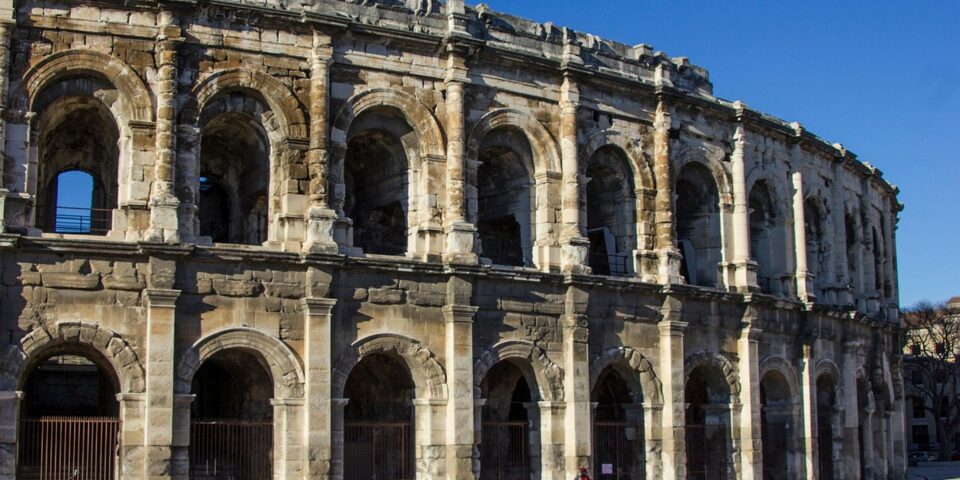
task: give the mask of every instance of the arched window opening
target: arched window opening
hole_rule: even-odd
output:
[[[479,156],[480,165],[477,172],[477,225],[480,244],[480,255],[495,264],[514,266],[532,266],[533,238],[532,210],[534,206],[532,184],[532,151],[528,141],[523,133],[513,128],[500,128],[492,131],[482,141]]]
[[[351,371],[344,388],[344,395],[349,400],[344,410],[344,431],[343,466],[344,480],[395,479],[413,479],[415,474],[415,460],[413,418],[414,383],[409,371],[400,359],[389,355],[374,354],[364,358]]]
[[[891,247],[887,241],[888,226],[885,217],[881,217],[880,230],[882,236],[883,256],[883,263],[885,270],[893,261],[893,255]],[[883,296],[890,299],[893,295],[893,281],[889,276],[885,275],[883,279]]]
[[[250,114],[228,110],[215,116],[203,128],[200,151],[199,196],[199,231],[201,237],[207,237],[211,242],[259,245],[267,241],[268,231],[268,200],[270,184],[270,145],[265,131],[259,121]],[[234,92],[226,95],[232,103],[241,104],[248,100],[240,93]]]
[[[353,245],[370,254],[403,255],[408,251],[408,223],[411,174],[407,150],[417,143],[415,134],[399,112],[391,110],[366,111],[356,118],[351,124],[344,168],[345,195],[343,208],[345,215],[353,221]]]
[[[882,293],[884,289],[883,287],[884,277],[884,263],[885,253],[882,248],[882,243],[880,235],[876,228],[872,229],[874,269],[874,287],[876,291]]]
[[[834,424],[836,416],[836,389],[834,381],[827,375],[821,375],[816,381],[817,423],[817,433],[819,479],[824,480],[834,480],[834,456],[836,455],[834,445]]]
[[[252,480],[271,478],[273,454],[273,409],[270,402],[273,397],[273,381],[262,355],[239,349],[230,349],[218,352],[203,362],[192,380],[192,392],[196,397],[191,407],[190,455],[189,468],[191,478]]]
[[[784,237],[784,230],[781,221],[778,217],[769,188],[765,182],[759,182],[752,188],[748,199],[751,252],[752,258],[758,263],[757,280],[758,286],[763,293],[780,294],[786,293],[783,280],[786,275]]]
[[[533,469],[531,452],[536,452],[538,448],[531,443],[534,439],[532,431],[539,422],[539,415],[534,398],[534,392],[519,367],[510,361],[503,361],[491,368],[481,383],[481,395],[484,400],[482,411],[482,423],[480,453],[480,480],[529,480]]]
[[[844,219],[846,253],[847,267],[850,281],[855,293],[860,293],[859,274],[860,255],[858,247],[859,237],[857,233],[857,225],[853,215],[847,214]]]
[[[685,398],[687,403],[686,418],[686,446],[688,478],[692,480],[724,480],[730,477],[731,462],[730,433],[730,398],[729,389],[721,372],[714,367],[699,366],[692,371],[685,387]]]
[[[871,452],[867,445],[873,441],[870,422],[872,417],[871,413],[872,407],[869,394],[870,389],[866,380],[862,378],[857,378],[857,401],[858,423],[857,446],[857,453],[859,460],[860,474],[860,478],[872,478],[872,470],[871,465],[869,465],[872,455],[866,455]]]
[[[710,171],[701,164],[691,163],[681,169],[676,186],[676,223],[678,246],[682,255],[681,272],[688,284],[709,287],[718,287],[718,271],[722,256],[722,242],[719,206],[719,198],[716,183]]]
[[[586,170],[587,181],[586,190],[587,233],[590,243],[589,264],[595,274],[604,275],[625,276],[633,271],[632,254],[636,247],[636,203],[634,183],[631,171],[621,152],[613,147],[604,147],[593,154]]]
[[[780,372],[772,371],[763,376],[760,386],[761,414],[761,432],[763,451],[763,480],[775,480],[795,478],[789,463],[790,453],[798,447],[792,437],[793,433],[793,406],[792,397],[786,380]]]
[[[643,450],[645,446],[643,416],[643,405],[638,400],[641,394],[632,390],[618,370],[609,366],[600,375],[591,396],[591,401],[595,406],[593,421],[593,432],[594,470],[598,479],[602,480],[631,479],[641,479],[645,477]]]
[[[825,215],[813,199],[807,199],[804,204],[805,231],[808,271],[814,275],[814,289],[817,296],[822,298],[823,289],[827,283],[828,262],[827,257],[827,248],[828,242],[825,242],[824,225]]]
[[[62,97],[51,101],[38,122],[37,225],[45,232],[105,235],[112,227],[112,211],[117,207],[119,148],[120,134],[111,112],[95,97]],[[73,83],[103,83],[85,79],[75,79],[59,84],[68,91]]]
[[[18,443],[17,478],[28,479],[53,478],[115,478],[120,435],[119,405],[116,397],[119,392],[119,383],[107,366],[107,362],[98,354],[85,355],[87,352],[56,353],[37,365],[29,374],[23,388],[25,395],[22,404]]]

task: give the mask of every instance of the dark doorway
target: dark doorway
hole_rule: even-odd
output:
[[[591,401],[596,405],[593,418],[593,439],[594,469],[596,478],[603,480],[641,479],[645,476],[642,452],[644,444],[642,406],[634,402],[632,392],[623,377],[616,369],[610,367],[602,372],[592,394]]]
[[[534,424],[530,410],[534,405],[530,388],[519,368],[509,361],[503,361],[490,369],[481,385],[481,394],[486,400],[482,410],[482,426],[480,452],[481,467],[480,480],[529,480],[531,472],[530,434]]]
[[[686,420],[686,445],[688,480],[726,480],[729,476],[730,457],[728,443],[730,437],[729,424],[729,391],[721,372],[711,367],[698,367],[692,371],[686,385],[685,398],[687,403]]]

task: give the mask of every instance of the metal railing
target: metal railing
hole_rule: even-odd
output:
[[[196,480],[259,480],[272,478],[273,423],[269,421],[219,420],[192,420],[191,425],[189,455],[189,464],[190,478]]]
[[[728,478],[728,468],[730,460],[727,447],[729,436],[729,429],[723,425],[688,425],[685,429],[686,437],[688,480],[724,480]]]
[[[594,463],[595,478],[602,480],[626,479],[639,478],[639,472],[635,472],[638,456],[638,426],[622,422],[614,422],[596,421],[593,428],[594,452],[595,456]]]
[[[631,258],[627,255],[609,254],[600,252],[598,253],[594,252],[589,254],[589,263],[594,275],[621,276],[629,276],[628,262]]]
[[[345,480],[405,480],[414,478],[414,462],[413,435],[410,422],[346,422],[344,428],[344,464],[343,468]]]
[[[110,229],[112,209],[85,208],[71,207],[58,205],[54,207],[54,212],[50,212],[48,207],[39,204],[37,208],[37,219],[42,222],[41,227],[44,231],[56,233],[102,235],[107,233]]]
[[[525,480],[530,478],[529,437],[529,424],[524,421],[517,421],[497,422],[487,421],[482,424],[481,461],[481,470],[480,479],[485,480]]]
[[[20,421],[17,479],[30,480],[111,480],[117,477],[117,463],[121,422],[117,417],[85,417],[45,416],[36,418],[27,418]]]

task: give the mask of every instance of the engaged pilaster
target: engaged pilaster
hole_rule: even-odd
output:
[[[572,273],[589,273],[587,258],[589,243],[584,234],[580,208],[580,168],[578,158],[577,127],[577,116],[580,100],[579,88],[569,71],[564,76],[561,92],[560,108],[561,112],[560,139],[562,172],[560,240],[561,244],[561,271]],[[565,60],[578,59],[579,46],[574,43],[568,43],[565,47]],[[576,50],[576,54],[571,51]]]
[[[338,249],[334,236],[334,226],[338,218],[336,212],[330,208],[328,194],[328,171],[329,166],[328,141],[329,78],[333,52],[330,35],[320,31],[314,31],[310,79],[310,142],[307,158],[309,177],[309,206],[307,214],[307,228],[304,250],[319,253],[337,253]]]
[[[143,294],[147,311],[146,415],[143,429],[145,437],[146,455],[145,471],[147,479],[161,479],[170,478],[170,466],[172,457],[174,404],[174,396],[175,308],[180,291],[169,289],[146,289]]]
[[[0,480],[12,480],[16,478],[16,463],[19,408],[24,393],[20,391],[0,391]]]
[[[747,199],[745,165],[746,132],[742,122],[737,128],[734,137],[734,148],[731,159],[731,168],[733,180],[733,194],[734,200],[732,220],[733,226],[733,233],[732,240],[734,251],[732,268],[728,270],[726,281],[727,286],[733,286],[740,292],[758,291],[757,280],[757,264],[751,259],[749,214]]]
[[[164,10],[160,14],[161,31],[157,38],[156,53],[158,69],[157,78],[157,93],[156,132],[154,177],[150,195],[150,221],[146,239],[155,242],[175,243],[180,242],[178,213],[179,201],[174,192],[176,151],[176,140],[178,49],[183,40],[177,19],[172,12]]]
[[[664,401],[662,413],[662,471],[664,479],[686,479],[685,412],[685,404],[684,333],[688,325],[686,322],[681,321],[683,304],[681,299],[668,295],[661,309],[661,320],[658,324],[659,333],[660,363]]]
[[[806,221],[804,206],[805,200],[803,186],[803,178],[801,172],[795,172],[792,176],[793,187],[794,191],[793,202],[795,251],[796,259],[796,285],[798,298],[804,303],[813,303],[816,298],[813,285],[814,275],[810,273],[807,254]]]
[[[305,315],[304,334],[305,387],[306,409],[304,416],[306,434],[305,453],[307,459],[306,472],[307,478],[327,479],[331,477],[331,464],[333,456],[333,439],[331,435],[334,420],[332,416],[336,402],[331,397],[332,360],[331,345],[331,332],[332,312],[337,300],[326,298],[304,298],[303,303]]]
[[[739,424],[741,451],[741,472],[742,478],[761,478],[763,472],[761,436],[761,412],[758,341],[762,331],[752,325],[756,319],[756,314],[753,307],[748,305],[744,314],[738,344],[738,349],[740,380],[741,385],[740,402],[741,406]]]
[[[575,476],[581,467],[589,467],[592,443],[589,353],[588,338],[588,322],[586,311],[589,298],[589,292],[575,286],[568,286],[565,305],[566,312],[563,322],[563,358],[565,413],[565,439],[564,443],[565,467],[564,475],[568,478]]]
[[[470,82],[465,57],[469,50],[467,45],[451,40],[447,45],[446,100],[446,121],[447,147],[446,170],[446,202],[444,231],[446,236],[445,260],[451,262],[473,264],[477,262],[475,250],[476,227],[467,221],[464,164],[465,132],[464,127],[464,87]],[[457,28],[460,17],[456,12],[451,11],[451,28]]]
[[[0,158],[5,158],[7,131],[6,112],[8,108],[7,99],[8,95],[11,51],[10,46],[10,37],[15,24],[11,18],[1,18],[0,23],[0,112],[4,112],[0,117]],[[0,181],[0,233],[6,232],[5,207],[8,190],[5,182]],[[0,161],[0,179],[4,179],[4,161]],[[6,16],[6,11],[0,10],[0,16]]]
[[[670,156],[670,131],[672,123],[672,115],[662,95],[659,99],[654,124],[654,170],[657,188],[655,200],[655,221],[656,247],[659,258],[658,274],[660,283],[665,284],[683,283],[680,271],[681,256],[674,239],[673,192],[672,170]]]
[[[459,305],[448,305],[443,308],[446,325],[446,362],[448,398],[447,407],[447,450],[447,478],[453,480],[474,480],[472,461],[475,436],[474,426],[473,355],[473,323],[478,307]],[[470,284],[455,278],[453,282]]]
[[[818,426],[816,422],[817,414],[815,367],[813,363],[813,345],[807,344],[802,346],[801,371],[801,393],[802,397],[800,401],[801,407],[800,417],[802,421],[803,435],[803,465],[807,478],[816,480],[819,476],[818,459]]]

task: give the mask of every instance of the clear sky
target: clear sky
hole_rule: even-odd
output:
[[[743,101],[747,105],[791,122],[796,120],[812,132],[834,143],[838,142],[884,172],[885,179],[901,188],[900,201],[905,204],[897,232],[901,305],[908,306],[922,299],[938,301],[960,294],[960,100],[960,0],[791,1],[727,0],[486,0],[492,9],[597,35],[628,44],[647,43],[671,56],[685,56],[709,70],[717,97]]]

